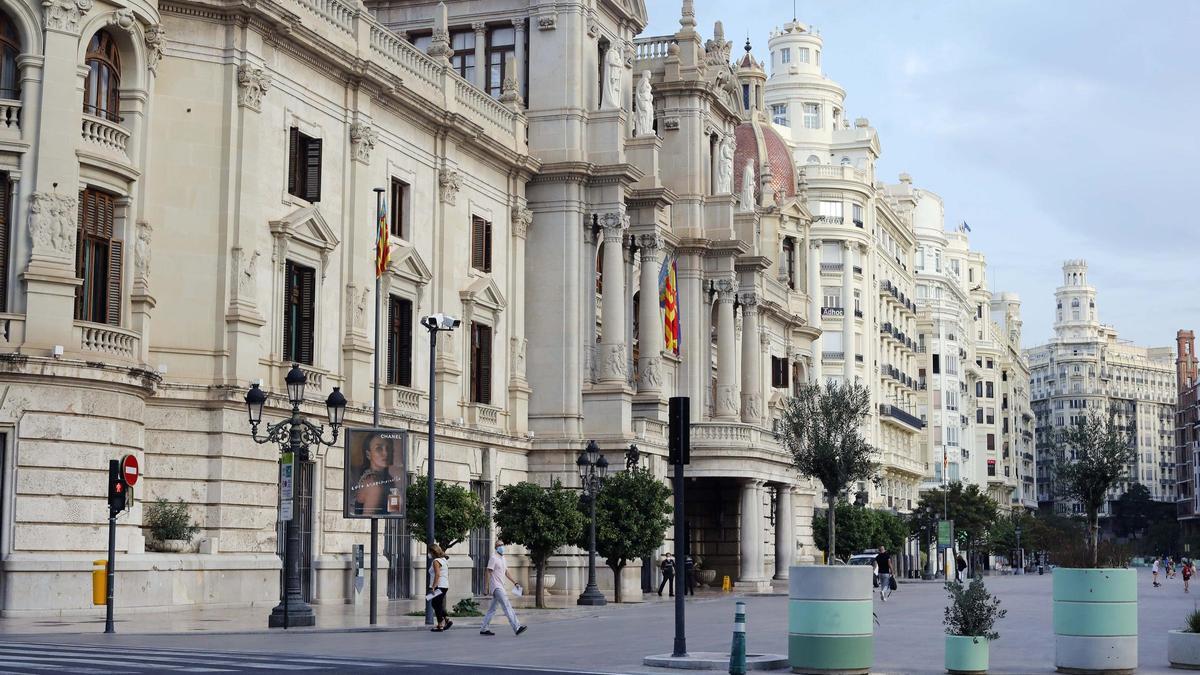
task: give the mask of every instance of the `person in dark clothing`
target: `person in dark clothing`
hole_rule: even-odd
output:
[[[684,586],[685,594],[689,594],[694,595],[695,577],[695,564],[692,557],[689,555],[685,557],[684,572]]]
[[[956,581],[961,583],[963,579],[963,575],[967,568],[967,562],[961,553],[959,553],[956,558]]]
[[[876,570],[879,577],[879,584],[881,601],[886,602],[892,591],[891,586],[892,571],[891,570],[891,554],[887,552],[886,547],[881,545],[878,553],[875,559]]]
[[[663,576],[657,591],[661,597],[664,586],[668,586],[669,596],[673,597],[674,591],[675,567],[675,561],[672,554],[667,552],[660,563],[660,569]]]

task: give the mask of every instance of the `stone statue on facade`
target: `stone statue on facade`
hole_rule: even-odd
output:
[[[76,233],[76,200],[74,196],[55,193],[36,192],[31,195],[30,218],[30,230],[34,253],[58,257],[73,258]]]
[[[238,248],[238,291],[239,299],[245,301],[252,301],[255,295],[257,287],[257,262],[261,254],[257,249],[248,255]]]
[[[602,103],[602,109],[619,109],[622,103],[621,98],[621,82],[623,67],[623,60],[619,51],[614,47],[608,47],[605,58],[604,81],[604,99]]]
[[[651,81],[651,72],[647,70],[642,73],[635,96],[636,105],[635,118],[635,136],[650,136],[654,134],[653,123],[653,101]]]
[[[151,229],[148,223],[143,222],[139,222],[137,229],[137,238],[135,244],[135,264],[136,278],[142,280],[148,280],[151,260],[151,249],[150,245],[151,233]]]
[[[364,287],[359,294],[357,288],[351,283],[348,294],[350,302],[352,306],[352,327],[356,329],[364,329],[366,324],[366,313],[368,308],[369,288]]]
[[[752,212],[755,207],[755,175],[754,162],[748,159],[743,171],[739,211]]]
[[[719,146],[718,151],[718,159],[717,163],[715,193],[719,195],[732,193],[732,176],[734,153],[734,145],[731,137],[727,137]]]

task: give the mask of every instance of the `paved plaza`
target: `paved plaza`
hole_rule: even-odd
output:
[[[493,638],[478,635],[478,619],[462,619],[446,634],[429,634],[416,618],[388,614],[383,630],[363,630],[366,615],[341,608],[319,608],[322,627],[312,630],[266,632],[264,608],[197,613],[127,614],[114,637],[101,634],[102,624],[76,623],[71,630],[91,630],[66,634],[64,625],[47,625],[48,620],[5,620],[0,626],[0,670],[26,673],[8,652],[33,643],[70,645],[73,650],[125,647],[151,651],[149,658],[164,658],[178,650],[194,650],[202,655],[244,653],[286,655],[289,672],[307,666],[348,672],[347,663],[372,664],[371,672],[422,672],[430,662],[468,666],[455,672],[483,672],[482,666],[507,666],[522,670],[575,671],[613,673],[673,672],[641,666],[642,656],[670,650],[673,632],[672,604],[655,596],[651,602],[592,608],[565,607],[540,611],[520,610],[531,629],[517,638],[502,624]],[[876,600],[876,673],[941,673],[943,646],[941,619],[946,597],[939,582],[908,582],[886,604]],[[1054,641],[1052,630],[1051,577],[1047,576],[1000,576],[986,579],[1010,613],[997,627],[1002,637],[991,648],[993,673],[1053,673]],[[1200,594],[1185,595],[1178,579],[1152,589],[1148,571],[1139,574],[1139,673],[1167,672],[1166,631],[1181,626]],[[730,642],[734,595],[708,594],[688,601],[688,648],[694,651],[727,651]],[[747,597],[749,651],[786,653],[786,597],[779,595]],[[239,659],[221,656],[217,667],[230,667]],[[247,667],[257,672],[270,671],[261,664]],[[49,672],[46,663],[38,663],[37,672]]]

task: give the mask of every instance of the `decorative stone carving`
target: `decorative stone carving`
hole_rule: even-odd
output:
[[[664,242],[663,238],[657,234],[644,234],[637,237],[637,242],[641,255],[641,261],[656,261],[660,249],[663,248]]]
[[[709,65],[718,66],[729,65],[732,46],[732,42],[725,40],[722,23],[718,20],[714,26],[714,30],[713,37],[705,43],[706,59]]]
[[[512,208],[512,231],[513,235],[523,238],[527,237],[527,232],[533,221],[533,211],[527,207],[518,205]]]
[[[456,205],[457,194],[461,187],[461,177],[458,171],[454,170],[444,169],[439,172],[439,179],[440,197],[443,202],[449,205]]]
[[[623,233],[627,223],[624,212],[609,212],[600,216],[599,221],[605,241],[620,241],[623,237]]]
[[[607,110],[613,110],[621,108],[622,104],[621,87],[621,82],[623,67],[623,59],[619,51],[614,47],[610,46],[606,52],[605,60],[603,98],[601,108]]]
[[[661,358],[657,356],[650,356],[642,359],[642,365],[640,369],[640,378],[639,387],[648,390],[656,390],[662,387]]]
[[[665,118],[663,124],[664,130],[671,131],[677,131],[680,127],[680,122],[679,118]]]
[[[502,83],[501,91],[500,102],[513,107],[520,106],[522,102],[516,64],[514,55],[509,54],[506,59],[505,77]]]
[[[514,337],[510,339],[511,355],[511,359],[514,379],[524,380],[526,372],[526,356],[527,340],[523,338]]]
[[[557,20],[556,14],[548,14],[537,17],[537,25],[539,30],[554,30],[557,24]]]
[[[636,49],[631,41],[625,40],[627,41],[623,41],[623,54],[626,68],[632,68],[634,59],[636,56]]]
[[[589,19],[587,27],[587,34],[589,38],[596,38],[599,33],[599,27],[597,23],[594,19]]]
[[[80,29],[79,24],[82,17],[88,13],[94,4],[94,0],[43,0],[43,6],[45,14],[46,25],[48,29],[64,31],[77,35]]]
[[[742,180],[741,194],[740,198],[739,211],[746,212],[753,212],[755,205],[755,175],[754,162],[749,159],[745,164]]]
[[[151,73],[157,74],[157,69],[163,55],[166,31],[161,25],[156,24],[147,27],[145,31],[144,39],[147,49],[147,66]]]
[[[257,263],[262,254],[256,249],[247,256],[242,248],[233,248],[234,258],[234,266],[237,277],[236,282],[237,286],[238,300],[245,302],[253,303],[257,289]]]
[[[715,281],[713,286],[717,293],[719,302],[726,303],[731,303],[734,301],[736,292],[736,285],[734,281],[730,279],[719,279]]]
[[[31,195],[30,220],[30,230],[34,254],[70,259],[74,259],[76,234],[76,200],[74,196],[55,193],[36,192]]]
[[[635,136],[654,136],[653,122],[654,112],[651,79],[651,74],[650,70],[644,70],[641,75],[635,96],[636,107],[634,120]]]
[[[135,21],[134,15],[131,9],[123,8],[115,11],[110,15],[106,23],[109,26],[116,26],[123,30],[128,31],[132,29]]]
[[[149,224],[144,221],[137,222],[137,236],[135,244],[135,272],[137,280],[148,281],[149,275],[151,260],[151,234],[152,230]]]
[[[347,303],[351,310],[351,329],[366,329],[366,314],[368,307],[369,293],[370,289],[366,287],[362,288],[360,292],[356,284],[350,283],[347,287]]]
[[[718,385],[717,392],[718,409],[727,413],[735,413],[739,408],[738,396],[736,386],[730,385]]]
[[[477,35],[485,32],[487,28],[486,22],[479,21],[471,23],[471,28]]]
[[[715,194],[722,195],[732,193],[732,176],[734,153],[734,144],[731,135],[727,135],[720,143],[718,153],[719,153],[717,167]]]
[[[751,420],[757,420],[761,419],[762,405],[761,397],[756,394],[751,394],[745,397],[745,411]]]
[[[442,26],[433,28],[431,41],[427,51],[429,56],[448,64],[450,59],[453,54],[453,50],[450,45],[450,36],[448,28]]]
[[[626,353],[627,351],[624,342],[612,344],[606,346],[607,352],[605,358],[605,368],[606,372],[623,378],[627,375]]]
[[[370,155],[378,138],[378,133],[370,124],[362,122],[353,122],[350,127],[350,140],[352,147],[352,155],[354,160],[366,164],[370,164]]]
[[[242,63],[238,68],[237,74],[238,78],[238,104],[257,112],[261,111],[262,98],[269,88],[271,81],[271,74],[260,67]]]

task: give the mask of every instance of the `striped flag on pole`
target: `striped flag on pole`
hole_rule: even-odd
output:
[[[675,354],[679,355],[680,322],[678,312],[678,295],[676,283],[676,258],[672,257],[668,260],[664,260],[659,279],[660,295],[660,308],[662,312],[664,333],[664,347]]]
[[[377,238],[375,256],[376,278],[381,277],[389,264],[390,252],[389,234],[387,218],[387,205],[386,198],[379,199],[379,204],[377,218]]]

